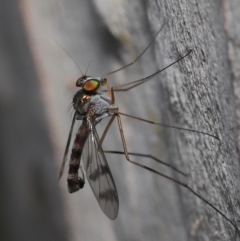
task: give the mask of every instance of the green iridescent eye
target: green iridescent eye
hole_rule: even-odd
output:
[[[98,89],[100,85],[100,82],[98,80],[94,79],[91,79],[89,80],[84,83],[83,89],[88,92],[90,92],[94,91]]]

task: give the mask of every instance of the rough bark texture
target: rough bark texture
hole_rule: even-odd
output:
[[[174,129],[162,128],[123,118],[124,129],[129,151],[151,154],[178,167],[189,174],[186,179],[150,160],[133,159],[188,183],[193,189],[222,211],[238,226],[240,214],[239,205],[239,157],[237,141],[237,109],[239,100],[235,103],[234,94],[238,97],[239,65],[239,18],[237,1],[165,1],[119,1],[101,0],[89,1],[67,0],[56,1],[52,0],[36,1],[22,0],[22,7],[29,33],[32,49],[39,75],[43,81],[42,90],[47,106],[47,111],[59,164],[70,125],[67,108],[73,94],[66,82],[74,84],[81,73],[70,58],[52,38],[61,44],[84,71],[91,60],[88,75],[99,76],[130,62],[144,49],[165,20],[164,28],[152,46],[139,62],[127,69],[109,77],[110,84],[125,83],[149,75],[171,63],[191,49],[191,55],[160,74],[150,81],[128,92],[116,94],[116,102],[121,111],[137,116],[177,126],[208,132],[219,136],[221,142],[207,136]],[[123,157],[108,155],[109,164],[117,185],[120,201],[119,217],[114,221],[108,220],[101,211],[88,185],[81,191],[73,195],[67,193],[65,177],[61,184],[65,196],[71,240],[232,240],[239,240],[239,235],[229,222],[188,191],[160,177],[127,163]],[[123,150],[116,124],[109,133],[104,144],[104,149]],[[104,123],[98,127],[104,127]]]

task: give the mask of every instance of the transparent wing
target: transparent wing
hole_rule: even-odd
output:
[[[99,146],[99,138],[96,129],[92,124],[91,128],[91,132],[85,145],[83,152],[83,161],[86,174],[88,180],[94,194],[103,212],[111,219],[115,219],[117,216],[119,207],[119,203],[117,191],[111,172],[101,146]]]

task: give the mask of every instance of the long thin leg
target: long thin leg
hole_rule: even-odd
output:
[[[107,76],[113,74],[126,68],[132,65],[141,58],[141,57],[147,50],[152,44],[154,42],[158,35],[161,31],[165,25],[165,21],[162,26],[158,32],[156,34],[149,44],[137,58],[130,63],[120,68],[110,72],[104,75]]]
[[[164,69],[159,70],[152,74],[146,77],[142,78],[138,80],[133,81],[123,84],[112,87],[114,90],[115,91],[127,91],[140,85],[151,79],[158,74],[163,71],[170,67],[176,63],[180,61],[187,56],[193,51],[191,50],[189,50],[188,53],[183,56],[172,63],[163,68]],[[127,88],[123,88],[126,87],[129,86],[131,86]]]
[[[71,139],[72,135],[72,133],[74,125],[77,115],[77,113],[75,112],[73,117],[71,126],[67,142],[65,149],[64,155],[60,171],[58,179],[59,181],[61,177],[62,176],[66,161],[67,161],[67,156],[68,152]]]
[[[114,114],[109,121],[105,129],[99,142],[100,147],[101,146],[109,129],[113,122],[116,116],[114,115],[116,114]]]
[[[142,157],[149,158],[157,162],[170,168],[175,171],[184,176],[187,176],[187,174],[181,171],[175,167],[168,163],[164,162],[161,160],[149,154],[145,154],[130,152],[128,152],[129,155],[138,156]],[[124,155],[125,153],[121,151],[105,150],[104,151],[103,149],[104,153],[115,154],[119,154]]]
[[[128,153],[125,139],[121,122],[121,118],[120,115],[116,114],[118,122],[119,129],[122,142],[125,156],[127,160],[128,161],[133,164],[154,173],[167,179],[185,188],[195,195],[197,197],[207,204],[212,208],[230,223],[232,224],[235,229],[239,231],[237,226],[221,211],[208,201],[196,192],[190,187],[187,184],[177,180],[162,173],[155,170],[144,165],[142,165],[134,161],[132,161],[129,157],[129,153]]]
[[[110,112],[125,116],[130,118],[145,122],[150,124],[162,126],[166,127],[171,128],[182,130],[188,131],[201,134],[206,135],[207,135],[216,139],[220,142],[221,142],[219,138],[219,137],[216,136],[212,134],[205,132],[199,131],[192,129],[184,128],[170,125],[156,122],[149,120],[138,117],[137,117],[127,114],[117,111],[119,110],[113,109],[109,109]]]
[[[115,102],[115,98],[112,88],[111,88],[108,80],[106,76],[105,80],[106,82],[107,91],[110,98],[110,99],[112,106]]]

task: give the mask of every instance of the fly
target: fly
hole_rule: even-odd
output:
[[[86,176],[94,194],[103,212],[111,219],[116,219],[119,208],[119,201],[116,186],[104,153],[122,154],[125,155],[126,160],[135,165],[167,179],[187,189],[193,194],[207,204],[231,224],[238,230],[237,226],[220,210],[196,192],[185,183],[177,180],[153,169],[134,161],[128,156],[140,156],[153,159],[155,161],[167,166],[184,175],[186,175],[174,167],[150,155],[128,152],[121,120],[121,116],[124,116],[152,124],[193,132],[200,134],[207,135],[220,141],[218,137],[212,134],[206,132],[159,123],[120,112],[115,104],[115,99],[114,95],[115,91],[127,91],[151,79],[161,72],[188,56],[192,51],[191,49],[184,55],[164,68],[144,78],[116,86],[110,87],[107,76],[111,75],[132,65],[146,52],[158,35],[164,26],[164,24],[150,43],[138,57],[130,63],[116,70],[112,71],[101,77],[88,76],[84,73],[76,82],[76,86],[80,88],[74,96],[72,104],[75,111],[66,146],[63,160],[59,176],[59,180],[62,175],[66,161],[74,124],[76,120],[81,120],[82,123],[77,132],[74,142],[71,155],[67,180],[68,184],[68,191],[71,193],[75,192],[84,187],[85,180],[84,173],[80,164],[81,156],[82,158]],[[111,125],[116,118],[123,147],[123,151],[103,151],[102,144],[107,133]],[[100,121],[107,117],[111,117],[100,139],[96,130],[96,126]],[[81,178],[78,173],[79,167],[81,171]],[[102,89],[103,86],[107,88],[104,91]],[[103,91],[108,92],[107,96]]]

